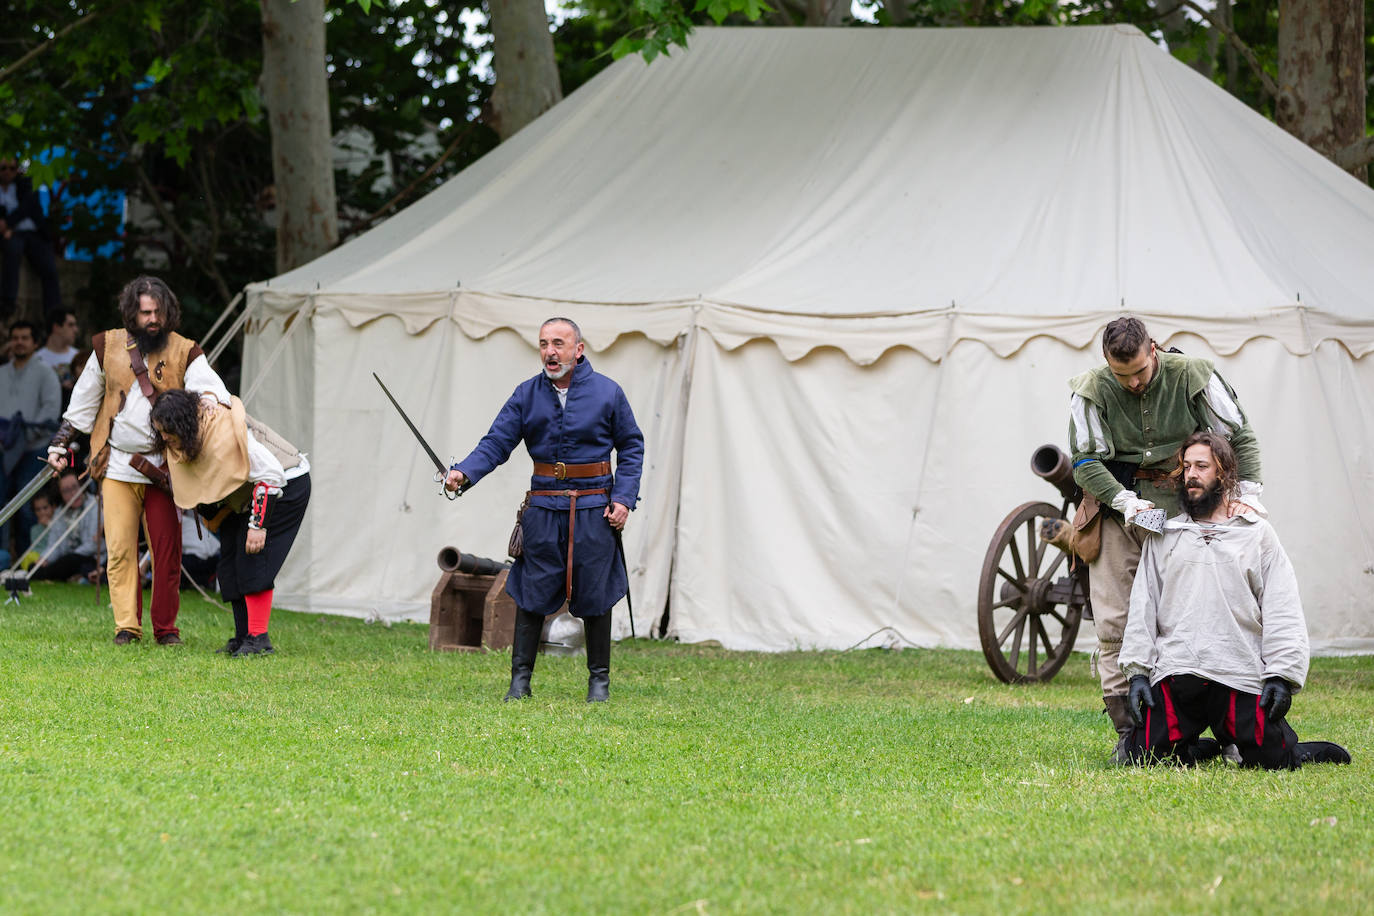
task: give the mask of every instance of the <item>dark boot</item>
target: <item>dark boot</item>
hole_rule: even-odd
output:
[[[533,671],[545,620],[544,616],[517,608],[517,612],[512,645],[512,671],[509,689],[503,700],[508,701],[523,699],[531,696],[530,682]]]
[[[606,702],[609,698],[609,671],[611,636],[611,612],[583,619],[589,676],[587,702]]]
[[[1128,697],[1123,694],[1103,697],[1107,713],[1118,736],[1118,740],[1113,753],[1113,762],[1119,765],[1130,764],[1130,736],[1135,727],[1129,712]]]
[[[1323,741],[1310,741],[1308,742],[1298,742],[1295,749],[1300,764],[1313,763],[1351,764],[1351,756],[1345,748],[1335,743]]]
[[[274,654],[275,650],[267,633],[257,635],[248,635],[232,653],[232,657],[247,657],[258,655]]]

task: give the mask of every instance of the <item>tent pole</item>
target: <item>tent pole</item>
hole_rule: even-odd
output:
[[[215,332],[243,298],[244,294],[242,290],[236,294],[228,305],[221,313],[204,336],[204,340],[208,342],[213,336]]]
[[[945,372],[945,365],[950,356],[955,324],[955,303],[952,302],[947,315],[947,329],[945,341],[936,370],[936,382],[933,388],[929,417],[908,532],[894,590],[893,616],[900,611],[904,581],[921,505],[924,488],[924,482],[929,462],[934,428],[940,402]]]
[[[313,311],[314,299],[312,295],[286,322],[287,326],[282,336],[266,359],[249,389],[242,395],[241,400],[246,404],[256,392],[285,348],[294,334],[298,326],[308,321],[309,317],[306,310]]]
[[[232,339],[250,318],[256,307],[255,302],[250,302],[225,332],[221,338],[207,355],[208,362],[213,365]]]

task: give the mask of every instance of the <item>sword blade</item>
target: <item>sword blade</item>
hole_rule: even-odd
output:
[[[51,467],[45,463],[43,469],[0,510],[0,526],[5,523],[24,505],[56,474]]]
[[[448,469],[430,446],[388,389],[376,373],[374,371],[373,376],[414,436],[435,466],[441,474],[447,474]]]

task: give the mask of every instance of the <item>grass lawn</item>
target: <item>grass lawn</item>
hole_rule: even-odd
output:
[[[753,654],[639,641],[614,648],[610,704],[586,705],[584,659],[540,657],[531,701],[503,705],[510,655],[432,654],[423,628],[278,612],[272,622],[277,657],[233,661],[211,653],[232,630],[228,615],[188,593],[183,596],[183,648],[113,647],[110,613],[94,606],[90,588],[37,585],[33,597],[0,610],[0,906],[4,913],[241,911],[661,913],[802,912],[1258,912],[1289,908],[1368,913],[1374,899],[1374,658],[1317,659],[1290,718],[1300,736],[1343,742],[1356,762],[1281,773],[1244,771],[1218,762],[1195,770],[1113,768],[1104,763],[1112,741],[1085,658],[1075,660],[1049,685],[1015,689],[995,682],[979,654],[953,651]]]

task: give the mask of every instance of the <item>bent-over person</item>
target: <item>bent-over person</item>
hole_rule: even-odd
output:
[[[444,485],[451,490],[473,485],[505,461],[523,439],[534,464],[530,487],[520,516],[523,544],[508,576],[506,589],[517,605],[510,686],[504,700],[516,700],[531,696],[530,683],[545,618],[567,603],[570,613],[584,622],[588,672],[588,703],[608,700],[612,607],[629,591],[619,536],[637,499],[645,442],[620,385],[593,370],[585,356],[580,329],[568,318],[550,318],[539,329],[539,347],[544,371],[518,386],[474,450],[450,469]],[[611,464],[612,450],[617,460],[614,475]]]
[[[1164,761],[1192,764],[1215,754],[1210,750],[1198,751],[1198,738],[1208,727],[1222,745],[1235,745],[1242,766],[1293,770],[1305,762],[1350,762],[1346,750],[1328,742],[1300,742],[1286,718],[1293,694],[1303,687],[1309,667],[1309,640],[1294,570],[1272,526],[1247,506],[1233,513],[1239,486],[1237,457],[1224,436],[1204,430],[1187,437],[1180,450],[1181,514],[1167,520],[1163,534],[1145,541],[1131,596],[1131,607],[1119,661],[1129,681],[1129,710],[1135,725],[1127,737],[1128,759],[1136,764]]]
[[[219,591],[232,606],[235,633],[218,652],[239,657],[274,653],[268,631],[276,577],[288,555],[301,526],[310,496],[309,462],[304,454],[263,424],[247,416],[237,396],[226,410],[207,411],[196,393],[175,388],[157,395],[150,418],[165,454],[175,500],[180,509],[198,511],[220,538],[221,553],[216,575]]]

